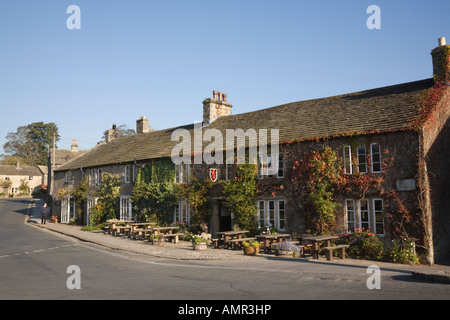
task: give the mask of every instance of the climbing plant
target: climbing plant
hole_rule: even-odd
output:
[[[160,224],[165,224],[170,222],[176,205],[177,189],[175,182],[175,172],[173,162],[169,159],[163,159],[148,163],[142,168],[138,172],[132,194],[132,198],[133,208],[138,220],[143,221],[151,221]]]
[[[120,178],[110,173],[104,172],[102,175],[102,184],[95,194],[98,199],[97,204],[91,211],[91,224],[94,226],[100,225],[104,223],[110,219],[115,219],[119,217],[120,186]]]
[[[227,202],[231,210],[234,214],[234,222],[242,229],[253,231],[257,229],[257,221],[256,217],[257,209],[256,203],[257,185],[257,168],[256,164],[246,163],[244,164],[236,164],[236,174],[235,178],[222,182],[223,192],[227,198]]]
[[[191,225],[199,225],[203,223],[207,223],[210,217],[211,213],[209,205],[210,191],[212,187],[213,183],[210,179],[199,179],[195,177],[192,177],[189,182],[190,183],[180,185],[178,188],[178,194],[183,198],[188,201],[190,205],[191,219]]]

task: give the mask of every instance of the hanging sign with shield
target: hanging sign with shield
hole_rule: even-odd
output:
[[[218,177],[218,170],[215,168],[210,168],[209,171],[209,175],[212,182],[216,182]]]

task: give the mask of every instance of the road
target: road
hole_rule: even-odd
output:
[[[33,299],[89,300],[93,299],[110,300],[120,299],[129,300],[237,300],[241,301],[251,300],[270,301],[275,300],[354,299],[450,299],[450,285],[436,284],[416,281],[410,277],[412,266],[381,267],[379,282],[380,288],[368,289],[367,280],[373,273],[367,274],[367,266],[342,263],[315,262],[304,259],[289,260],[272,258],[268,259],[258,258],[248,261],[182,261],[156,258],[102,247],[24,224],[30,200],[0,200],[0,300]],[[68,283],[80,285],[80,289],[68,288]],[[78,272],[68,271],[69,266],[78,266]]]

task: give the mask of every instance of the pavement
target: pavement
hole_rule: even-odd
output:
[[[120,250],[161,258],[181,260],[243,260],[266,259],[275,255],[262,253],[257,256],[245,256],[241,250],[235,250],[215,249],[210,247],[205,251],[194,251],[190,242],[181,240],[176,244],[168,242],[161,246],[157,245],[151,245],[148,241],[140,240],[132,240],[125,235],[113,236],[104,231],[83,231],[80,226],[69,225],[60,223],[52,223],[48,221],[44,224],[41,224],[40,211],[43,201],[35,198],[29,208],[27,217],[25,221],[28,225],[75,238],[81,241],[88,242],[116,250]],[[450,284],[450,261],[448,263],[430,266],[421,265],[417,266],[409,266],[411,271],[411,277],[416,280],[435,283],[446,284]],[[375,261],[377,262],[357,259],[344,259],[346,260],[333,259],[330,263],[334,264],[339,263],[350,265],[371,265],[375,264],[381,268],[386,268],[405,267],[405,265]],[[285,259],[309,259],[307,258],[282,258]],[[319,261],[325,263],[329,262],[324,258]]]

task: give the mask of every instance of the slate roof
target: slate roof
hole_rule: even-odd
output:
[[[3,176],[42,176],[42,172],[37,167],[29,166],[21,166],[17,167],[14,165],[0,165],[0,175]]]
[[[433,86],[433,78],[419,81],[358,92],[325,98],[295,102],[247,113],[237,114],[219,118],[203,129],[217,129],[221,131],[225,140],[226,129],[243,129],[254,128],[258,133],[258,129],[279,129],[279,135],[280,141],[297,140],[303,140],[349,133],[361,133],[406,130],[411,127],[411,120],[417,113],[419,102],[425,91]],[[170,157],[172,149],[179,141],[171,141],[171,133],[178,128],[183,128],[189,130],[193,138],[194,125],[180,127],[123,137],[97,146],[83,155],[57,169],[60,171],[122,163],[165,157]]]

